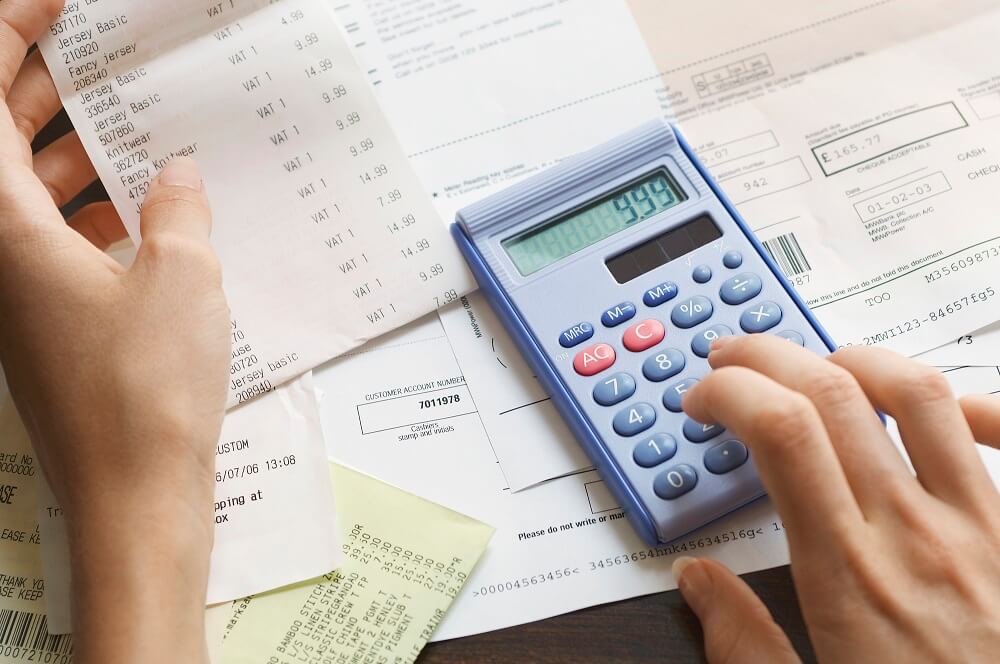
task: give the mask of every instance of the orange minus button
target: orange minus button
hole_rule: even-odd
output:
[[[573,366],[577,373],[584,376],[592,376],[610,367],[614,364],[616,357],[615,350],[609,345],[605,343],[599,343],[584,349],[579,352],[574,359]]]
[[[658,321],[653,319],[649,319],[636,324],[630,327],[624,332],[623,339],[623,344],[629,351],[636,352],[641,352],[659,343],[664,339],[665,333],[664,326]]]

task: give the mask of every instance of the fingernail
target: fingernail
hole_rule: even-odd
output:
[[[717,339],[712,342],[710,346],[710,351],[716,351],[721,349],[737,340],[737,337],[733,336],[725,336]]]
[[[680,590],[688,604],[697,611],[703,598],[711,591],[711,579],[698,559],[686,556],[681,556],[672,563],[672,573]]]
[[[158,178],[160,184],[167,186],[175,186],[184,187],[196,191],[201,191],[203,186],[200,172],[196,162],[188,157],[177,157],[168,162],[159,173]]]

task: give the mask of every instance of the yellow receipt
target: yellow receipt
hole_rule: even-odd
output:
[[[329,664],[353,662],[413,663],[464,584],[493,534],[494,528],[339,465],[331,464],[331,473],[343,534],[344,565],[334,574],[237,603],[222,650],[222,664],[253,662],[273,664]]]

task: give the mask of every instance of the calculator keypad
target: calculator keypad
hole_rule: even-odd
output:
[[[680,464],[665,471],[656,477],[653,484],[653,488],[656,495],[665,500],[673,500],[689,492],[697,485],[698,479],[697,471],[691,466],[687,464]]]
[[[733,330],[727,326],[722,324],[715,324],[697,333],[691,342],[692,352],[696,355],[703,358],[707,358],[710,352],[712,343],[716,340],[723,337],[733,336]]]
[[[682,431],[686,439],[695,443],[702,443],[707,441],[722,433],[725,429],[721,425],[713,424],[703,424],[692,419],[687,418],[682,427]]]
[[[678,413],[682,413],[682,405],[683,395],[698,383],[698,379],[688,378],[673,384],[667,387],[663,394],[662,401],[665,408],[671,412]]]
[[[750,300],[759,295],[762,289],[762,281],[757,275],[750,273],[741,273],[725,281],[720,289],[720,299],[725,303],[731,305],[740,305]]]
[[[649,319],[634,325],[628,328],[623,335],[622,342],[626,349],[633,352],[640,352],[648,349],[658,344],[664,339],[665,331],[663,324],[654,319]]]
[[[739,440],[728,440],[711,448],[705,453],[704,460],[706,469],[715,474],[722,474],[732,471],[745,463],[750,456],[746,448]]]
[[[649,381],[660,382],[672,377],[683,371],[686,365],[686,360],[684,356],[679,350],[671,348],[665,348],[650,356],[643,362],[642,369],[643,374]]]
[[[586,322],[581,322],[567,329],[560,334],[559,339],[560,345],[565,348],[571,348],[592,338],[594,334],[594,326]]]
[[[682,400],[709,368],[704,363],[715,340],[736,334],[770,332],[804,346],[803,334],[782,324],[785,317],[780,304],[761,297],[765,284],[739,251],[728,250],[711,264],[695,264],[684,280],[640,284],[641,306],[626,301],[595,313],[605,329],[603,333],[587,323],[578,323],[560,334],[560,345],[570,349],[595,336],[601,342],[579,350],[573,358],[574,371],[583,376],[593,376],[590,386],[592,402],[606,411],[606,444],[638,469],[653,471],[644,476],[655,496],[664,501],[674,501],[694,490],[701,479],[732,473],[748,463],[750,456],[745,444],[727,435],[722,425],[701,423],[683,415]],[[663,383],[658,402],[653,402],[649,391],[641,383]],[[656,308],[670,302],[669,314]],[[698,449],[696,457],[689,452]]]
[[[656,421],[656,412],[650,404],[644,403],[636,403],[621,410],[614,416],[612,424],[614,431],[619,435],[625,437],[634,436],[652,427]]]
[[[779,305],[773,302],[765,301],[754,305],[746,310],[740,317],[740,325],[743,330],[748,333],[758,333],[766,331],[774,327],[780,323],[783,317],[783,312]]]
[[[603,371],[613,365],[616,359],[616,353],[613,347],[605,343],[598,343],[582,350],[576,356],[573,362],[574,370],[579,374],[583,376],[591,376]]]
[[[658,433],[641,441],[634,447],[633,458],[636,464],[645,468],[652,468],[670,459],[676,454],[677,448],[676,440],[670,435],[663,433]]]
[[[682,329],[688,329],[707,321],[714,314],[714,307],[711,300],[703,296],[696,296],[691,298],[686,299],[674,307],[671,313],[671,322],[676,326]]]
[[[601,317],[602,324],[606,327],[614,327],[623,323],[634,317],[636,313],[636,307],[630,302],[623,302],[606,310]]]
[[[632,376],[622,371],[602,378],[593,389],[593,399],[602,406],[611,406],[619,403],[631,397],[636,392],[636,382]]]

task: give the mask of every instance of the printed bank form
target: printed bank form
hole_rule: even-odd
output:
[[[452,301],[473,286],[466,269],[377,104],[366,76],[355,60],[326,3],[319,0],[182,0],[166,3],[70,0],[39,45],[71,120],[134,241],[139,244],[139,208],[150,181],[171,157],[190,156],[199,162],[214,215],[212,242],[222,264],[225,290],[231,309],[233,350],[229,406],[245,402],[355,346]]]

